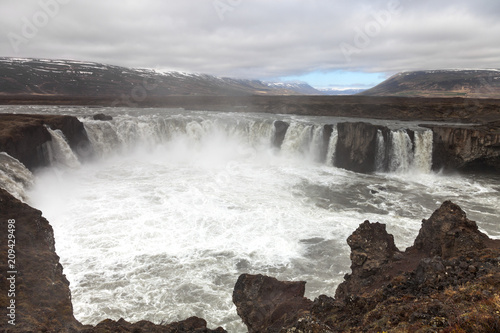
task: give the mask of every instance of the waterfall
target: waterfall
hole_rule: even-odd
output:
[[[413,144],[411,139],[406,130],[391,131],[392,147],[389,162],[389,171],[394,172],[404,173],[409,171],[413,161]]]
[[[431,130],[423,130],[414,131],[414,139],[413,141],[406,130],[397,130],[390,133],[391,142],[390,145],[390,150],[388,158],[388,171],[400,173],[414,172],[427,173],[431,172],[432,162],[432,156],[433,134]],[[377,148],[376,163],[377,171],[383,171],[386,156],[384,139],[381,131],[377,136]]]
[[[326,159],[326,164],[329,166],[333,166],[335,161],[335,155],[338,138],[338,132],[337,127],[335,124],[332,128],[332,132],[329,139],[327,154]]]
[[[383,171],[385,166],[385,157],[386,151],[385,142],[383,134],[381,130],[377,130],[377,148],[375,160],[375,170],[379,172]]]
[[[0,188],[4,189],[21,201],[27,201],[27,196],[25,191],[33,185],[34,181],[33,174],[18,160],[4,152],[0,152]]]
[[[309,159],[316,162],[320,162],[324,157],[324,126],[319,125],[313,127],[312,134],[312,138],[310,142],[309,147],[308,155]]]
[[[415,132],[415,148],[413,162],[413,169],[420,172],[425,173],[430,173],[432,166],[432,158],[433,136],[433,132],[430,130],[423,131],[419,131]]]
[[[228,142],[238,144],[247,153],[256,149],[264,150],[277,146],[283,156],[304,158],[309,161],[324,163],[330,166],[334,165],[338,135],[338,126],[294,121],[286,122],[280,121],[280,142],[276,143],[278,132],[273,119],[235,118],[220,114],[196,115],[139,116],[141,117],[117,116],[111,121],[97,121],[89,119],[82,119],[94,150],[98,156],[106,156],[116,153],[122,153],[138,147],[142,149],[153,149],[160,144],[167,144],[177,141],[188,147],[201,147],[209,141],[224,148]],[[426,173],[430,172],[432,163],[432,130],[409,130],[401,129],[389,131],[378,129],[376,137],[375,170],[379,172],[391,172],[404,173],[416,171]]]
[[[310,144],[312,140],[314,125],[308,124],[293,122],[289,127],[286,132],[284,140],[282,145],[281,150],[284,155],[290,156],[305,155],[309,153]]]
[[[51,136],[51,141],[48,145],[47,150],[48,155],[47,157],[52,165],[61,165],[72,168],[80,167],[80,162],[74,153],[66,140],[63,133],[59,130],[54,130],[47,128]]]

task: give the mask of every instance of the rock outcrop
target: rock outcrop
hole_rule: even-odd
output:
[[[466,213],[457,205],[450,201],[446,201],[433,213],[429,219],[424,219],[419,233],[412,246],[407,251],[411,252],[415,251],[426,257],[431,257],[439,256],[445,259],[478,252],[486,248],[489,241],[488,236],[478,230],[477,224],[466,217]]]
[[[356,172],[369,173],[376,171],[376,164],[375,162],[377,150],[377,135],[378,131],[388,132],[388,128],[363,122],[347,122],[337,124],[338,138],[336,149],[335,166]]]
[[[498,122],[486,125],[473,127],[469,126],[458,127],[454,126],[429,126],[433,132],[433,169],[476,171],[483,172],[489,170],[496,171],[500,171],[500,123]]]
[[[312,302],[304,297],[305,287],[305,282],[301,281],[297,282],[281,282],[274,278],[261,275],[255,275],[243,274],[238,278],[233,293],[233,301],[237,307],[237,312],[247,326],[250,333],[259,332],[279,332],[282,327],[289,326],[302,316],[309,312]]]
[[[135,333],[222,333],[227,332],[222,328],[218,328],[214,330],[209,329],[206,327],[207,323],[205,320],[197,317],[192,317],[182,321],[163,325],[156,325],[148,321],[140,321],[136,323],[130,323],[122,319],[117,321],[109,320],[104,320],[94,327],[81,330],[82,333],[106,333],[110,332]]]
[[[46,219],[42,217],[42,213],[17,200],[4,190],[0,188],[0,226],[4,239],[1,243],[0,253],[3,260],[0,261],[0,302],[2,306],[2,320],[0,324],[0,331],[5,332],[38,332],[45,331],[50,332],[78,330],[82,325],[74,318],[69,283],[63,273],[63,269],[55,250],[53,230]],[[8,220],[15,220],[11,240],[16,242],[8,242]],[[12,312],[7,307],[13,301],[15,308]],[[7,318],[14,318],[15,326],[8,323]],[[11,257],[13,261],[7,261],[9,252]],[[7,317],[8,314],[14,314],[14,317]],[[6,280],[12,276],[13,280]],[[12,271],[17,273],[7,273]]]
[[[4,151],[21,162],[30,170],[48,165],[47,150],[46,144],[51,141],[51,136],[46,127],[47,126],[55,130],[57,129],[62,131],[73,151],[81,158],[86,158],[91,156],[92,152],[87,134],[83,125],[76,117],[68,116],[25,115],[18,114],[0,114],[0,121],[2,124],[0,131],[0,151]]]
[[[260,332],[396,332],[496,332],[500,330],[500,247],[500,240],[492,240],[479,231],[475,222],[469,220],[459,206],[447,201],[427,219],[423,221],[421,230],[413,246],[401,253],[394,244],[393,237],[386,232],[384,224],[365,222],[347,239],[351,250],[352,274],[347,275],[344,282],[340,284],[334,298],[321,294],[311,305],[297,312],[288,313],[286,318],[298,318],[294,323],[273,321],[272,310],[255,301],[260,297],[249,298],[247,293],[242,293],[236,304],[240,315],[241,308],[245,308],[244,313],[260,312],[259,328]],[[234,290],[252,290],[253,282],[241,277]],[[247,316],[243,319],[250,328],[252,318]],[[265,302],[273,304],[272,297]],[[281,324],[281,330],[275,330]],[[272,289],[266,292],[273,293]]]

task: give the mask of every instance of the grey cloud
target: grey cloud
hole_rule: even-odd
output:
[[[58,13],[32,37],[18,45],[19,52],[15,52],[8,37],[9,31],[22,36],[22,24],[44,9],[40,4],[63,0],[39,0],[15,1],[10,0],[0,3],[0,18],[3,33],[0,42],[2,56],[62,58],[95,61],[133,67],[143,67],[201,72],[224,76],[264,78],[305,74],[312,71],[329,71],[342,70],[390,73],[402,70],[449,67],[500,67],[500,22],[500,5],[498,1],[483,0],[473,1],[435,1],[385,0],[352,2],[325,0],[209,0],[162,1],[158,0],[133,1],[64,0],[68,4],[61,4]],[[397,3],[399,12],[386,16],[391,3]],[[340,45],[352,46],[349,60]],[[216,5],[225,4],[223,13]]]

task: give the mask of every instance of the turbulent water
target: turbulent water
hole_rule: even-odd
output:
[[[489,236],[499,238],[500,178],[495,176],[475,176],[443,175],[431,172],[432,133],[411,123],[389,123],[392,135],[385,142],[381,132],[378,138],[377,164],[382,171],[382,159],[388,159],[389,171],[366,175],[333,167],[337,140],[336,123],[347,119],[239,113],[222,113],[152,109],[4,108],[0,111],[70,114],[80,116],[92,144],[88,151],[79,152],[86,160],[80,162],[59,131],[51,131],[52,139],[48,152],[53,166],[36,172],[34,186],[29,185],[29,174],[21,187],[14,189],[32,205],[41,210],[54,228],[57,251],[70,284],[75,315],[84,324],[94,324],[106,318],[134,321],[145,319],[158,323],[175,321],[195,315],[206,319],[210,327],[223,326],[230,332],[246,331],[231,300],[233,286],[241,273],[262,273],[286,280],[306,280],[306,297],[313,298],[321,294],[333,295],[337,286],[349,270],[349,249],[345,239],[365,220],[384,222],[401,250],[410,246],[419,230],[422,218],[426,218],[445,200],[451,199],[462,207]],[[275,119],[290,123],[280,150],[273,146]],[[115,118],[108,122],[96,121],[86,116],[98,112],[109,114]],[[324,125],[333,125],[329,140],[324,140]],[[409,138],[406,128],[416,130],[414,144]],[[388,144],[392,147],[389,156],[382,156]]]

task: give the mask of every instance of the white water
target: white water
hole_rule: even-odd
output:
[[[306,280],[306,297],[313,298],[323,293],[332,295],[351,265],[346,239],[365,219],[386,223],[388,231],[394,234],[397,246],[402,249],[412,244],[423,218],[427,218],[445,200],[451,199],[458,204],[490,235],[500,238],[500,228],[497,224],[500,204],[500,179],[491,177],[473,178],[411,171],[425,153],[423,141],[428,142],[425,131],[412,153],[406,171],[368,175],[358,174],[315,162],[317,151],[313,142],[318,143],[324,122],[321,118],[294,117],[286,120],[291,124],[280,152],[271,146],[274,116],[266,115],[102,109],[90,112],[115,113],[112,123],[83,119],[97,158],[75,167],[63,167],[61,161],[71,160],[73,153],[63,149],[54,163],[58,165],[37,174],[35,187],[29,192],[30,203],[41,210],[55,230],[56,249],[70,283],[75,316],[84,324],[94,324],[106,318],[134,321],[145,319],[156,322],[181,320],[193,315],[205,318],[211,327],[223,326],[230,332],[246,332],[231,301],[232,290],[239,275],[243,273],[262,273],[286,280]],[[336,131],[335,126],[326,155],[335,157]],[[58,112],[83,114],[90,111],[82,109],[64,110]]]
[[[26,191],[33,186],[34,180],[33,174],[18,160],[10,156],[6,153],[0,151],[0,187],[6,190],[19,200],[27,201],[27,196]]]

